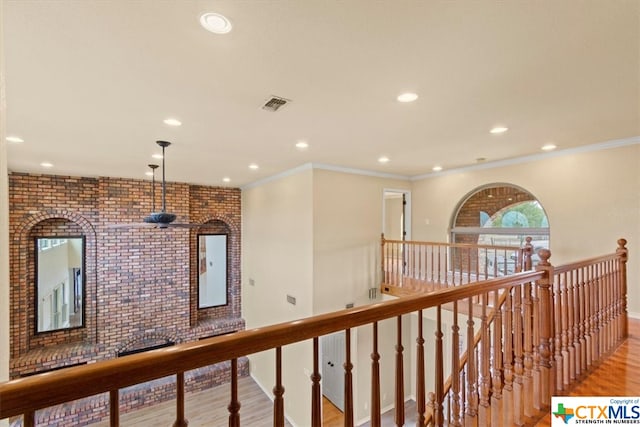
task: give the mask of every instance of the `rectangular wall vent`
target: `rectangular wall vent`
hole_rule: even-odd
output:
[[[296,305],[296,298],[290,295],[287,295],[287,302],[293,305]]]
[[[282,107],[291,102],[290,100],[281,97],[275,96],[271,96],[265,103],[262,107],[262,109],[273,112],[275,112]]]

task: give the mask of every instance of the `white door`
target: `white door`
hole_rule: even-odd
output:
[[[340,332],[330,335],[321,337],[322,365],[321,373],[322,377],[322,385],[323,395],[333,403],[339,410],[344,411],[344,376],[345,350],[345,332]]]

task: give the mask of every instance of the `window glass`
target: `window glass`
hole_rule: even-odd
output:
[[[473,192],[460,203],[454,218],[451,231],[452,242],[486,245],[522,247],[526,242],[526,237],[531,237],[534,250],[532,260],[534,265],[538,261],[537,250],[549,247],[549,223],[545,212],[542,206],[531,193],[516,186],[504,185],[496,185],[483,187]],[[502,260],[501,265],[502,273],[511,273],[515,268],[515,260]]]

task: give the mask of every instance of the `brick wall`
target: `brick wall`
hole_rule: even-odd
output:
[[[486,212],[490,218],[501,210],[509,206],[526,201],[535,199],[531,194],[526,191],[510,185],[497,185],[480,189],[465,200],[459,208],[455,220],[454,227],[480,227],[480,212]],[[453,266],[461,271],[470,272],[478,271],[480,267],[480,271],[487,266],[483,266],[483,261],[480,261],[481,267],[478,266],[478,257],[477,253],[470,254],[464,250],[453,249],[451,253],[451,261]],[[466,234],[456,233],[454,243],[471,244],[478,244],[478,234]]]
[[[503,185],[499,186],[484,188],[476,192],[463,202],[457,213],[454,226],[457,227],[480,227],[480,212],[484,211],[491,217],[504,208],[518,203],[535,199],[531,194],[524,190],[508,185]],[[466,243],[477,244],[477,236],[461,235],[456,235],[456,243]]]
[[[16,377],[54,368],[112,358],[120,351],[130,350],[166,340],[178,343],[243,329],[244,323],[240,316],[240,273],[241,197],[239,189],[167,183],[167,211],[177,214],[177,223],[210,223],[212,230],[228,233],[228,305],[200,310],[197,306],[197,241],[198,229],[178,228],[158,229],[108,229],[109,224],[141,221],[152,209],[150,181],[113,178],[90,178],[17,173],[9,173],[11,299],[10,303],[11,355],[11,376]],[[34,305],[35,261],[34,237],[39,236],[70,236],[85,236],[85,326],[81,328],[36,334]],[[222,380],[226,374],[218,369],[210,371]],[[160,210],[160,192],[156,191],[156,210]]]

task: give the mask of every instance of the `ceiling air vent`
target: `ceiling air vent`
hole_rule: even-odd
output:
[[[292,101],[281,97],[273,96],[271,96],[262,107],[262,109],[273,112],[275,112],[282,107],[291,102]]]

